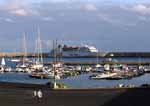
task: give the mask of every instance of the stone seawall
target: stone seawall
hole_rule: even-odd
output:
[[[99,57],[150,57],[150,52],[100,52],[96,55],[90,56],[69,56],[64,58],[93,58],[98,56]],[[20,52],[14,53],[2,53],[1,51],[0,56],[1,57],[23,57],[24,55],[25,54]],[[38,54],[32,53],[27,53],[27,57],[36,57],[37,55]],[[54,56],[50,55],[50,53],[43,53],[43,57],[52,57]],[[57,57],[61,57],[63,56],[59,56]]]

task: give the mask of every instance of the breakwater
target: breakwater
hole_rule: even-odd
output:
[[[150,57],[150,52],[109,52],[107,53],[106,53],[105,57]]]
[[[25,56],[28,57],[37,57],[37,54],[35,53],[29,53],[25,54],[21,52],[16,52],[12,53],[0,53],[0,57],[8,57],[10,58],[19,57],[17,58]],[[43,57],[50,57],[48,55],[50,54],[48,53],[42,53]]]
[[[150,65],[150,62],[139,62],[141,63],[137,62],[97,62],[99,63],[95,62],[73,62],[69,61],[71,62],[63,62],[63,64],[68,65],[94,65],[99,64],[103,65],[108,64],[112,65],[117,64],[132,65]],[[48,65],[52,64],[52,62],[46,62],[43,64]]]
[[[87,58],[102,57],[150,57],[150,52],[100,52],[96,55],[88,56],[68,56],[63,58]],[[1,52],[0,55],[0,57],[23,57],[25,54],[21,52],[6,53]],[[42,57],[53,57],[50,53],[46,52],[41,54],[44,56]],[[26,56],[29,57],[35,57],[38,55],[35,53],[27,53]],[[61,57],[60,55],[59,57]]]

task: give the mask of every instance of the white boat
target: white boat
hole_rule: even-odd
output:
[[[31,65],[31,69],[36,69],[34,70],[38,69],[42,69],[43,68],[43,64],[37,63]]]
[[[105,64],[104,66],[104,70],[109,71],[110,71],[110,65],[109,64]]]
[[[117,73],[113,73],[107,72],[109,73],[102,73],[90,76],[91,79],[106,79],[117,75]]]
[[[100,64],[95,64],[97,65],[94,67],[99,68],[104,67]]]
[[[9,61],[13,62],[17,62],[15,63],[22,61],[20,59],[14,58]]]

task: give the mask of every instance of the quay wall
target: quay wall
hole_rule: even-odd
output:
[[[38,54],[32,53],[28,53],[25,55],[26,54],[19,52],[21,53],[18,52],[16,53],[0,53],[0,57],[21,57],[25,56],[30,57],[36,57],[37,55]],[[43,57],[48,57],[48,53],[43,53],[43,55],[42,53]]]
[[[150,52],[109,52],[107,53],[106,53],[105,57],[150,57]]]
[[[93,58],[98,56],[99,57],[150,57],[150,52],[100,52],[96,55],[88,56],[69,56],[64,58]],[[24,55],[25,54],[20,52],[10,53],[6,53],[0,52],[0,57],[23,57]],[[27,53],[26,56],[29,57],[35,57],[38,55],[34,53]],[[43,53],[43,55],[42,53],[43,57],[53,57],[53,56],[49,54],[51,53]],[[63,56],[58,56],[61,57]]]
[[[63,62],[63,64],[68,65],[86,65],[84,66],[89,65],[94,65],[99,64],[103,65],[108,64],[113,65],[117,64],[120,65],[118,64],[131,65],[150,65],[150,62],[139,62],[141,63],[137,62],[112,62],[114,61],[110,62],[112,61],[108,62],[107,61],[105,62],[106,61],[102,62],[98,62],[100,63],[94,62],[75,62],[69,61],[71,62],[67,61],[69,62]],[[47,65],[51,65],[53,63],[51,62],[48,62],[43,64]]]

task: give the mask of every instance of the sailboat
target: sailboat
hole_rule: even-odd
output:
[[[0,73],[4,73],[5,69],[5,64],[6,66],[5,61],[5,59],[3,58],[2,57],[0,69]]]
[[[58,81],[61,77],[60,73],[64,70],[62,70],[63,68],[62,69],[63,65],[62,62],[59,61],[57,55],[58,54],[57,51],[58,53],[57,46],[57,39],[55,43],[55,41],[53,41],[53,51],[54,49],[53,53],[53,57],[52,70],[54,74],[53,85],[54,90],[56,88],[58,88],[56,81],[57,79]],[[55,48],[55,46],[56,46],[56,47]],[[55,49],[56,49],[56,50],[55,51]]]
[[[2,58],[1,65],[4,66],[6,65],[5,60],[6,59]]]
[[[12,70],[10,67],[6,66],[5,58],[3,57],[1,61],[0,72],[1,73],[7,72],[11,72]]]
[[[40,36],[40,31],[38,27],[38,35],[35,43],[36,43],[35,51],[36,53],[35,54],[37,58],[36,58],[35,62],[32,66],[31,68],[37,70],[44,68],[43,67],[43,63],[42,50],[42,46]]]
[[[37,38],[35,42],[35,57],[36,57],[34,62],[31,66],[32,71],[30,75],[29,76],[33,78],[40,78],[44,79],[42,78],[46,79],[49,78],[53,78],[54,77],[54,73],[52,73],[49,71],[51,70],[46,67],[44,67],[43,63],[42,48],[41,40],[40,35],[40,31],[38,27],[38,33]]]
[[[64,69],[62,67],[62,63],[58,61],[58,59],[56,53],[57,55],[56,51],[58,50],[54,51],[53,56],[54,54],[54,59],[52,65],[52,67],[50,68],[45,69],[45,68],[42,63],[43,63],[43,61],[42,57],[38,54],[37,55],[37,60],[33,66],[32,68],[36,69],[35,70],[35,72],[32,72],[29,76],[33,78],[38,78],[51,79],[55,81],[53,81],[54,83],[54,89],[56,86],[56,80],[60,79],[61,77],[62,71],[60,70]],[[53,41],[53,45],[56,45],[54,43]],[[55,48],[54,46],[53,48]],[[40,57],[42,58],[39,58]]]
[[[96,64],[93,68],[93,71],[97,72],[101,72],[105,70],[104,69],[102,65],[100,64],[99,63],[99,52],[97,52],[96,57]]]
[[[27,55],[27,51],[26,44],[26,40],[25,33],[23,33],[23,57],[21,63],[18,64],[16,70],[18,72],[27,72],[28,70],[28,64],[26,63],[27,57],[26,59]]]

